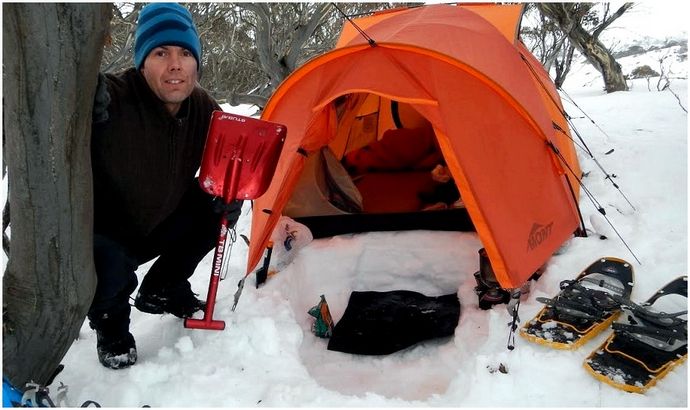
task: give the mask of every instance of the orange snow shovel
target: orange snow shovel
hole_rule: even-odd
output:
[[[221,198],[226,205],[235,201],[250,200],[261,196],[267,189],[274,173],[287,132],[286,126],[249,117],[217,111],[213,114],[203,155],[199,178],[202,189],[210,194]],[[226,210],[221,217],[220,229],[214,256],[205,310],[203,319],[185,319],[184,324],[185,328],[220,330],[225,329],[225,322],[213,319],[218,284],[221,279],[228,238],[229,223]],[[235,239],[232,234],[230,248]],[[241,291],[242,280],[238,292]]]

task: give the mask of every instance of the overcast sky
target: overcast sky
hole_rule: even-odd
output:
[[[647,1],[637,2],[635,6],[629,10],[612,26],[610,30],[623,30],[617,27],[624,25],[628,27],[636,27],[640,30],[637,34],[660,38],[658,37],[676,36],[683,31],[687,37],[689,23],[690,7],[687,1],[666,0],[666,1]],[[612,8],[619,6],[623,2],[611,2]]]

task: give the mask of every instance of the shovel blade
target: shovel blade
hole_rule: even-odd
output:
[[[203,190],[212,195],[224,198],[226,203],[235,200],[250,200],[260,196],[269,188],[287,132],[285,125],[215,110],[212,116],[201,165],[199,180]],[[233,179],[237,180],[237,189],[231,189],[230,184]]]

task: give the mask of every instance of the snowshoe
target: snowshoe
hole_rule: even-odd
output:
[[[590,354],[583,365],[595,378],[616,388],[630,392],[643,393],[676,366],[682,363],[687,357],[687,275],[676,279],[658,291],[641,306],[629,301],[622,301],[623,317],[612,325],[614,332],[600,347]],[[663,313],[670,311],[676,313]]]
[[[555,298],[536,298],[545,305],[536,316],[521,328],[520,333],[523,337],[533,342],[559,349],[576,349],[610,325],[621,312],[620,300],[629,298],[633,287],[634,275],[632,267],[629,263],[621,259],[610,257],[605,257],[596,261],[579,274],[575,280],[567,280],[560,283],[561,290]]]

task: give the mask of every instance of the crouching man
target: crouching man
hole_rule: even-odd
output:
[[[130,296],[139,284],[135,272],[140,265],[157,258],[144,277],[133,305],[141,311],[154,314],[170,313],[181,318],[189,317],[206,306],[192,291],[188,280],[203,257],[213,249],[217,238],[220,215],[214,211],[213,198],[202,191],[195,176],[199,167],[212,112],[221,108],[197,83],[201,58],[200,40],[190,12],[179,4],[153,3],[141,9],[137,25],[134,52],[135,67],[115,75],[101,74],[94,107],[94,122],[92,128],[92,164],[94,188],[94,258],[98,282],[95,296],[88,314],[90,325],[97,333],[98,360],[107,368],[118,369],[133,365],[137,359],[135,340],[130,331]],[[241,204],[235,204],[228,214],[233,227],[239,216]]]

